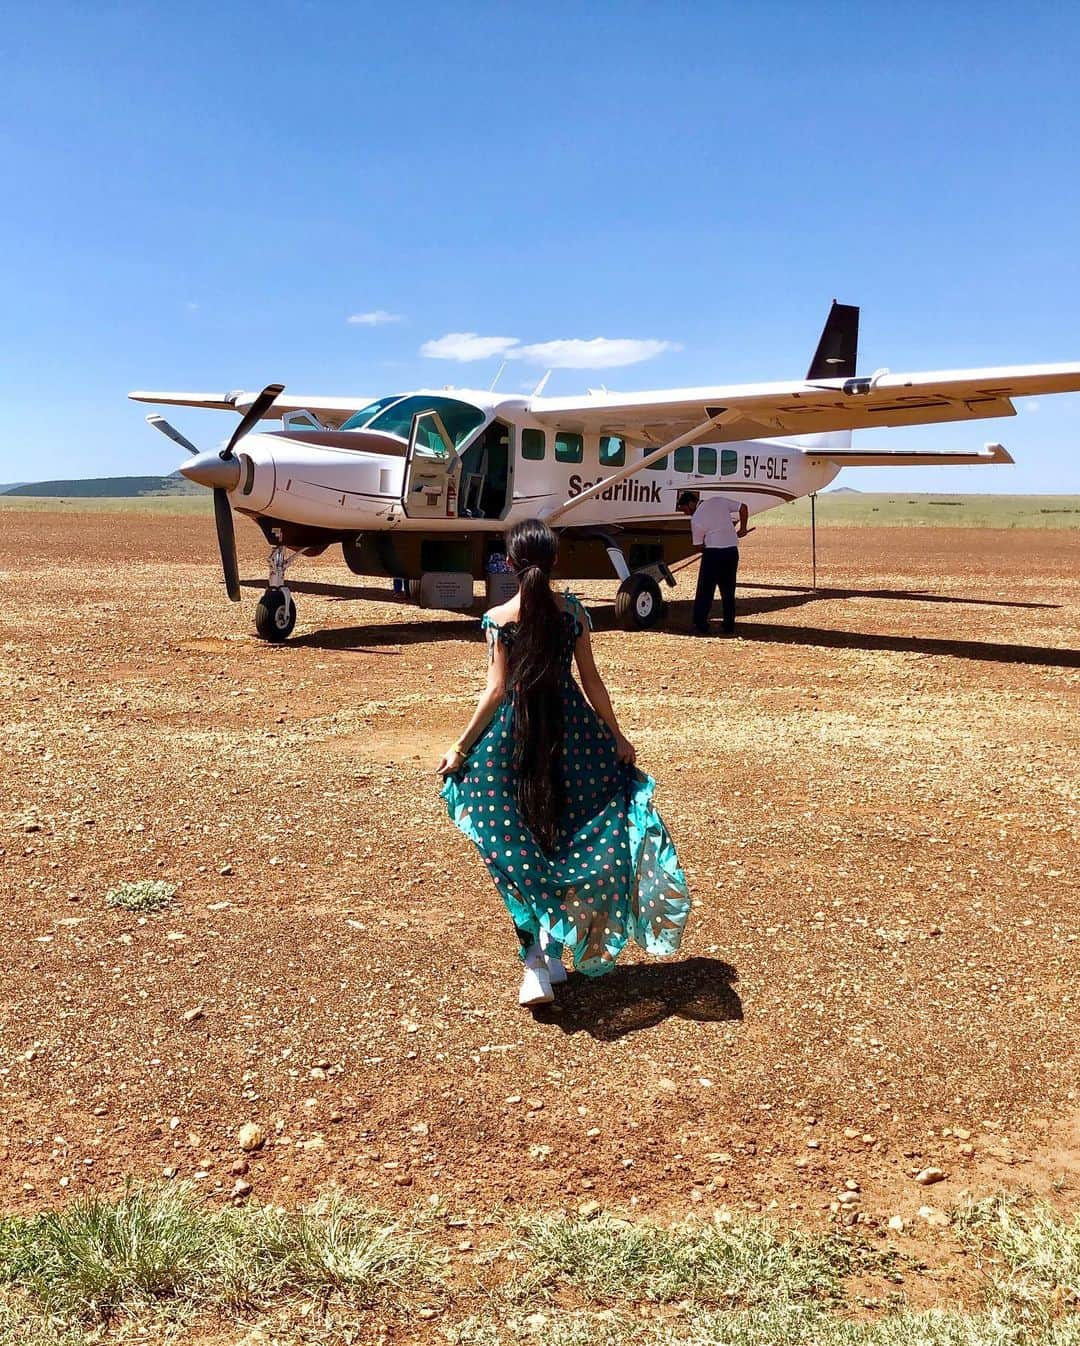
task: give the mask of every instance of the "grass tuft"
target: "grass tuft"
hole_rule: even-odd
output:
[[[997,1299],[1051,1312],[1080,1310],[1080,1210],[1067,1220],[1043,1202],[1022,1206],[1017,1201],[998,1196],[969,1204],[958,1212],[955,1222],[959,1232],[980,1251]]]
[[[125,882],[109,890],[105,898],[109,905],[135,911],[142,911],[159,909],[169,904],[173,899],[177,891],[176,886],[163,880],[143,880],[134,882]]]
[[[556,1279],[606,1303],[627,1297],[639,1300],[666,1301],[690,1297],[714,1303],[756,1305],[773,1299],[816,1300],[838,1297],[854,1262],[852,1245],[837,1237],[792,1231],[781,1236],[766,1220],[750,1220],[672,1231],[648,1223],[632,1224],[606,1217],[591,1221],[555,1216],[536,1219],[524,1231],[524,1245],[532,1267],[532,1285]]]
[[[64,1210],[0,1222],[0,1282],[20,1291],[37,1311],[74,1323],[105,1322],[121,1312],[137,1315],[151,1306],[171,1306],[181,1318],[200,1308],[233,1311],[260,1310],[298,1299],[327,1303],[332,1297],[354,1308],[367,1308],[439,1281],[443,1258],[407,1229],[340,1197],[292,1213],[257,1208],[206,1210],[190,1186],[132,1186],[114,1203],[95,1197],[79,1198]]]

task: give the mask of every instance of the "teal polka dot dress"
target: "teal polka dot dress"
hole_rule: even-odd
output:
[[[630,938],[651,954],[670,955],[677,951],[690,908],[688,888],[670,837],[652,801],[655,784],[649,776],[618,761],[614,736],[586,700],[572,674],[573,649],[589,618],[577,598],[566,594],[562,687],[564,705],[566,810],[557,849],[549,856],[537,843],[518,812],[513,766],[513,704],[507,697],[457,773],[448,778],[442,790],[452,822],[477,846],[524,944],[534,942],[544,930],[571,955],[575,968],[590,977],[608,973]],[[516,623],[498,627],[486,614],[481,623],[490,641],[514,642]]]

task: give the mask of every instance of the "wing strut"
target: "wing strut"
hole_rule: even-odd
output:
[[[579,494],[569,499],[549,513],[541,515],[549,525],[561,520],[568,512],[612,486],[634,475],[658,461],[674,450],[692,442],[716,426],[730,423],[741,419],[740,411],[724,408],[713,408],[707,420],[685,433],[650,451],[640,460],[597,482]]]

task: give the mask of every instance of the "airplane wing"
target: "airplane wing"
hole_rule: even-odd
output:
[[[699,437],[709,443],[874,427],[914,425],[1014,415],[1013,397],[1080,391],[1080,364],[1052,364],[970,370],[893,374],[883,370],[872,377],[706,387],[625,394],[597,393],[575,398],[533,397],[529,410],[541,422],[561,429],[610,434],[654,444],[665,444],[715,416],[718,421]]]
[[[1015,461],[1001,443],[987,443],[982,451],[976,452],[961,450],[922,450],[842,448],[807,451],[806,458],[813,462],[828,461],[842,467],[857,466],[889,466],[1011,464]]]
[[[138,390],[127,394],[131,400],[162,405],[185,406],[206,409],[234,411],[242,415],[254,402],[259,392],[240,390],[222,393],[213,393],[178,391],[152,391]],[[289,394],[278,397],[263,419],[278,419],[283,413],[305,410],[314,413],[327,428],[337,428],[355,412],[370,403],[371,399],[366,397],[302,397]]]

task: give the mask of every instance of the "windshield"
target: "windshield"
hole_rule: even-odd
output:
[[[365,428],[397,436],[407,441],[410,434],[414,415],[422,411],[437,411],[456,450],[484,420],[486,415],[480,409],[456,399],[434,395],[414,395],[405,397],[387,398],[359,412],[343,425],[343,429]],[[420,447],[440,454],[443,450],[433,423],[429,421],[421,424]]]
[[[372,419],[382,411],[402,398],[402,394],[398,394],[381,398],[356,412],[342,424],[341,429],[350,430],[365,428]]]

